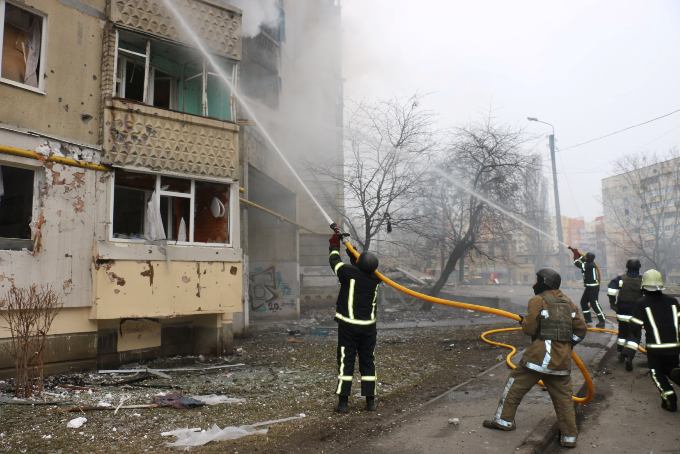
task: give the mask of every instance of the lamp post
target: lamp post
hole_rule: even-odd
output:
[[[563,243],[564,245],[563,232],[561,218],[561,213],[559,197],[555,153],[555,129],[553,125],[547,122],[540,120],[535,117],[527,117],[527,121],[532,121],[544,124],[551,127],[552,132],[549,136],[549,143],[552,168],[553,185],[554,193],[554,198],[556,217],[556,223],[557,237],[560,244],[558,246],[558,265],[560,269],[560,273],[564,276],[564,272],[568,269],[564,266],[563,254],[559,252]]]

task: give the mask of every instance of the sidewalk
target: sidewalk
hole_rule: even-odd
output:
[[[625,371],[623,364],[618,363],[615,348],[607,354],[594,383],[597,390],[596,399],[584,408],[580,424],[579,447],[570,451],[553,445],[547,452],[556,453],[590,453],[596,450],[600,452],[633,453],[680,453],[680,413],[670,413],[660,408],[660,397],[648,373],[646,358],[645,354],[638,354],[634,362],[634,370],[630,372]],[[676,392],[680,391],[676,386]]]
[[[508,370],[503,361],[474,379],[454,388],[396,422],[392,430],[362,446],[362,450],[374,453],[451,453],[484,453],[533,452],[535,448],[544,449],[554,435],[555,415],[548,393],[536,387],[525,396],[516,416],[517,430],[510,432],[493,431],[482,427],[482,421],[491,417],[496,409],[499,397],[508,374]],[[586,342],[577,346],[577,352],[593,372],[609,346],[614,342],[614,335],[589,333]],[[580,389],[584,380],[576,368],[573,373],[574,390]],[[449,423],[450,418],[459,418],[459,425]]]

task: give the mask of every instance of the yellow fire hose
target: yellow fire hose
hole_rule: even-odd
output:
[[[520,316],[508,311],[435,297],[418,292],[403,286],[395,282],[376,270],[375,275],[384,283],[401,292],[419,299],[433,303],[438,304],[492,314],[518,321],[520,320]],[[514,346],[489,339],[488,336],[493,334],[521,330],[521,326],[504,328],[489,330],[482,333],[480,337],[483,341],[491,345],[502,347],[510,350],[510,352],[506,357],[506,364],[511,368],[516,368],[516,366],[512,361],[512,357],[516,354],[517,350]],[[577,403],[582,404],[588,403],[594,396],[594,385],[591,377],[585,365],[579,356],[572,350],[572,358],[584,377],[587,389],[586,397],[572,396],[572,400]],[[603,328],[588,328],[588,331],[615,334],[619,331]],[[349,241],[345,241],[344,244],[348,250],[358,259],[359,254]],[[641,348],[639,350],[644,352],[645,350]],[[542,386],[542,381],[538,383]]]

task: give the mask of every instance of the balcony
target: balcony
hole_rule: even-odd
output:
[[[103,161],[115,165],[138,167],[157,171],[172,172],[187,175],[238,179],[238,126],[232,123],[195,115],[163,109],[124,99],[114,98],[106,102],[104,110]]]

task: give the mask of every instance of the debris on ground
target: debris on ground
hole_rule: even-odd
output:
[[[172,393],[170,394],[154,396],[153,403],[160,407],[172,407],[178,409],[183,409],[196,408],[205,405],[205,403],[192,397],[183,395],[176,393]]]
[[[274,420],[270,420],[250,425],[234,426],[230,426],[220,429],[217,425],[213,425],[210,429],[202,430],[200,428],[180,429],[161,433],[161,436],[176,436],[176,441],[165,444],[172,447],[191,447],[204,445],[212,441],[232,440],[251,435],[263,435],[268,433],[268,426],[303,418],[307,415],[303,413],[296,416]],[[257,429],[257,427],[266,427],[263,429]]]
[[[84,425],[87,421],[87,418],[83,417],[76,417],[78,418],[71,419],[67,424],[67,428],[71,428],[74,429],[79,428]]]

